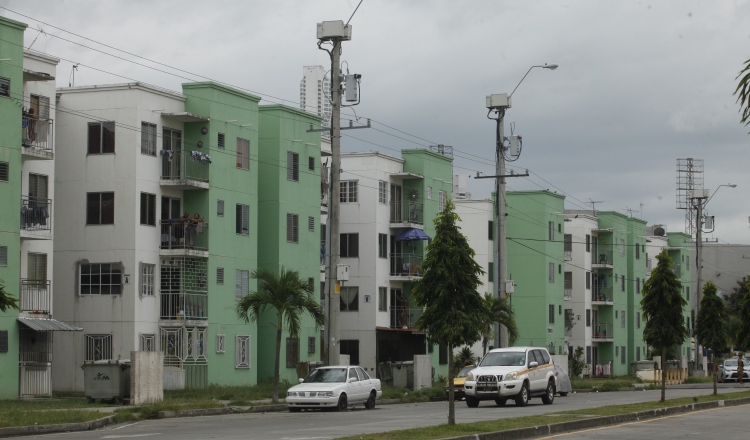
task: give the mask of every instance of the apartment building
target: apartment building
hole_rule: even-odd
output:
[[[303,66],[303,76],[300,82],[300,108],[308,112],[318,115],[322,120],[322,128],[329,128],[331,123],[332,105],[330,99],[330,80],[327,74],[327,70],[321,66]],[[325,131],[320,134],[326,139],[330,139],[330,133]]]

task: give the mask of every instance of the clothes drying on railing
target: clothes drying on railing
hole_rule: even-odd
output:
[[[168,156],[168,159],[172,161],[173,157],[175,151],[173,150],[160,150],[160,154],[163,156]]]
[[[196,151],[191,151],[191,158],[189,158],[193,161],[200,161],[201,164],[207,164],[211,163],[210,155]]]
[[[602,366],[602,373],[604,376],[608,376],[611,375],[611,362]]]
[[[49,209],[45,206],[38,206],[34,207],[30,206],[22,206],[21,211],[21,222],[24,227],[29,227],[37,225],[46,226],[49,215]]]

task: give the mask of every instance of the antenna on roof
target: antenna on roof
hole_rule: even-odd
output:
[[[33,45],[36,41],[38,39],[39,35],[44,34],[46,37],[46,33],[40,25],[37,25],[38,29],[38,33],[37,35],[32,42],[27,48],[27,50],[30,50]]]
[[[77,63],[72,65],[71,76],[71,78],[69,82],[69,87],[73,87],[75,82],[75,71],[77,71],[79,64]]]

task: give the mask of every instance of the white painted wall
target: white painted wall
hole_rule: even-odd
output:
[[[571,350],[575,350],[577,346],[584,347],[584,357],[585,355],[585,347],[592,346],[592,327],[586,327],[586,310],[593,310],[591,298],[592,292],[591,288],[586,289],[586,272],[591,273],[591,252],[586,252],[586,235],[593,236],[592,230],[598,227],[598,219],[590,214],[576,213],[566,213],[565,229],[564,234],[572,234],[572,249],[571,260],[565,262],[565,272],[572,272],[573,290],[572,299],[565,301],[564,309],[572,309],[575,324],[572,330],[572,337],[566,339]],[[593,277],[591,283],[593,286]]]

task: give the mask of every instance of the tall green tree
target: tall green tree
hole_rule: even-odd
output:
[[[252,274],[252,278],[258,280],[258,289],[250,292],[237,303],[236,310],[239,318],[245,322],[256,321],[268,309],[276,309],[276,323],[271,322],[276,328],[276,346],[273,385],[273,402],[279,402],[278,393],[282,334],[284,330],[288,331],[291,338],[297,338],[301,327],[301,318],[304,313],[311,315],[315,324],[319,329],[325,322],[325,315],[321,306],[313,294],[313,287],[305,281],[300,278],[299,272],[292,270],[287,270],[282,266],[278,276],[274,271],[263,268],[255,270]]]
[[[732,292],[726,296],[725,304],[726,304],[728,314],[734,316],[739,316],[740,307],[745,296],[750,290],[750,276],[744,276],[736,281],[737,286],[733,288]]]
[[[508,341],[510,346],[514,345],[519,336],[518,328],[515,319],[514,313],[508,301],[504,298],[494,298],[490,293],[485,293],[484,298],[485,305],[487,309],[487,327],[482,336],[483,355],[486,354],[489,341],[494,338],[495,330],[495,323],[505,326],[508,332]]]
[[[0,279],[0,312],[5,312],[9,310],[19,310],[17,299],[13,297],[10,293],[6,291],[6,287],[2,279]]]
[[[690,336],[683,315],[683,309],[688,303],[682,295],[682,284],[672,268],[674,264],[666,249],[656,256],[658,262],[650,277],[644,284],[641,305],[646,321],[643,332],[644,339],[656,352],[661,353],[662,373],[661,402],[665,402],[666,374],[666,357],[668,348],[680,345]]]
[[[750,348],[750,283],[748,283],[746,292],[742,301],[739,313],[740,324],[737,333],[735,341],[738,349],[743,350]]]
[[[431,343],[444,344],[448,346],[448,352],[452,354],[454,346],[471,345],[478,341],[487,326],[488,313],[481,294],[476,290],[481,284],[479,277],[484,272],[474,259],[475,253],[456,223],[459,219],[452,201],[448,200],[444,209],[433,221],[436,231],[434,239],[428,244],[425,258],[421,268],[424,275],[411,292],[416,305],[425,309],[416,323],[417,328],[426,331],[428,339]],[[449,367],[449,407],[448,424],[455,425],[455,413],[453,389],[453,382],[455,371],[451,363]]]
[[[726,331],[727,315],[726,308],[723,301],[717,294],[717,286],[711,281],[707,281],[703,287],[703,295],[698,313],[695,331],[696,336],[699,344],[710,349],[713,358],[715,359],[715,354],[726,347],[728,342],[728,336]],[[712,373],[714,377],[713,384],[714,395],[717,395],[717,380],[715,368]]]
[[[741,123],[747,126],[750,122],[750,58],[744,62],[744,66],[741,70],[736,78],[739,81],[734,93],[737,97],[737,101],[740,105]]]

